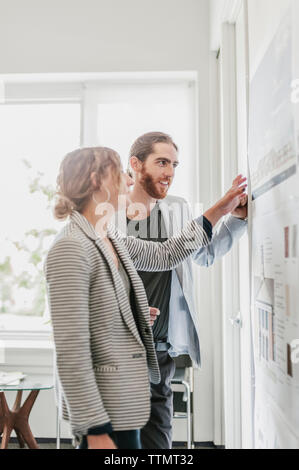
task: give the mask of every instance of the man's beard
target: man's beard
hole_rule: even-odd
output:
[[[140,183],[142,187],[148,194],[150,196],[155,199],[159,200],[163,199],[167,196],[167,192],[168,192],[169,186],[168,185],[167,191],[164,192],[158,190],[154,181],[152,177],[143,168],[141,173],[142,175],[140,182]]]

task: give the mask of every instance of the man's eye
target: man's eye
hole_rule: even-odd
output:
[[[167,161],[160,161],[159,164],[161,166],[165,166],[166,162]]]

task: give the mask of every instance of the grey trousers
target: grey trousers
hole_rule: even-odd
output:
[[[157,350],[157,355],[161,376],[161,382],[158,384],[151,384],[151,412],[149,421],[141,431],[141,443],[143,449],[172,449],[172,430],[173,408],[173,394],[171,388],[171,381],[175,372],[175,361],[169,356],[167,351],[159,352]]]

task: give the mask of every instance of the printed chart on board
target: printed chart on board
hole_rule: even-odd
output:
[[[249,153],[249,163],[253,197],[252,244],[252,313],[255,371],[255,448],[299,448],[299,272],[299,185],[298,162],[299,112],[292,99],[292,85],[294,81],[294,75],[299,68],[298,47],[296,40],[297,31],[295,27],[294,12],[290,10],[280,25],[261,61],[250,83]]]
[[[292,21],[290,13],[284,21],[267,51],[250,84],[249,151],[249,161],[253,198],[255,200],[296,174],[297,170],[297,159],[295,143],[295,125],[293,105],[291,99],[291,85],[293,76],[292,33]]]
[[[264,410],[269,398],[281,411],[286,420],[294,430],[299,430],[299,307],[298,300],[299,256],[299,205],[290,212],[282,211],[270,214],[254,222],[260,230],[254,230],[253,239],[253,294],[254,298],[253,305],[254,343],[257,393],[265,397]],[[260,403],[257,396],[256,404]]]
[[[295,130],[297,146],[297,154],[299,160],[299,0],[293,0],[293,12],[292,16],[293,22],[292,32],[293,40],[293,69],[292,92],[291,98],[295,119]]]

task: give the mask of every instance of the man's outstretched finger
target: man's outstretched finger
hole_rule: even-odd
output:
[[[233,186],[237,186],[239,185],[239,181],[242,179],[242,175],[238,175],[233,181],[233,185],[231,186],[235,187]]]
[[[241,185],[247,182],[247,178],[245,177],[241,177],[239,178],[238,176],[234,182],[232,187],[235,188],[236,188]]]
[[[236,196],[241,195],[245,194],[244,193],[245,190],[246,192],[247,185],[242,185],[244,186],[239,187],[234,190],[232,194]]]

